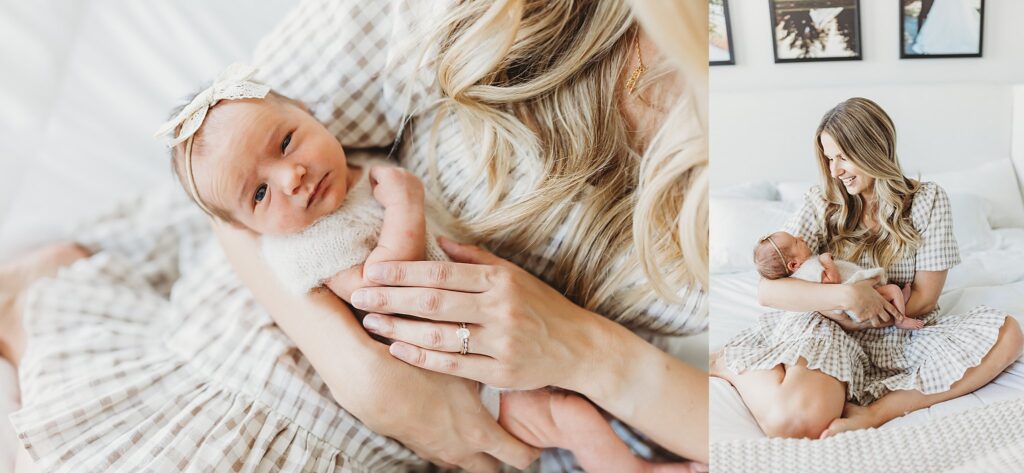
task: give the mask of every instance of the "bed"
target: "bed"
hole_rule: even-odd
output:
[[[972,181],[1013,184],[1013,174],[1006,172],[1010,161],[1000,162],[947,174],[924,176],[958,190],[949,192],[954,214],[954,231],[961,248],[963,262],[951,270],[939,303],[943,311],[965,311],[981,303],[1002,309],[1024,323],[1024,300],[1020,296],[1024,288],[1024,228],[1006,227],[992,228],[993,199],[1002,199],[1006,208],[1019,207],[1021,203],[1003,195],[984,197],[985,189],[967,192],[964,186]],[[800,198],[811,182],[774,182],[760,181],[733,186],[713,192],[711,206],[712,230],[710,303],[712,318],[710,350],[717,350],[740,331],[752,326],[760,315],[771,310],[758,304],[756,294],[759,278],[750,261],[753,244],[758,236],[780,228],[799,203]],[[780,453],[779,448],[792,448],[794,444],[776,440],[768,441],[733,387],[723,380],[713,377],[710,384],[712,461],[721,460],[716,471],[735,471],[724,464],[737,465],[735,452],[756,449],[776,455],[775,462],[800,449]],[[1024,362],[1024,357],[1014,363],[992,382],[973,393],[907,414],[884,425],[876,432],[904,432],[910,429],[928,429],[940,419],[950,418],[952,423],[971,422],[979,409],[1004,409],[1008,404],[1024,405]],[[843,451],[859,451],[879,441],[870,435],[856,442],[846,438]],[[811,443],[805,452],[822,452],[830,446]],[[744,462],[744,468],[757,466],[757,457]],[[907,443],[897,442],[905,453]]]

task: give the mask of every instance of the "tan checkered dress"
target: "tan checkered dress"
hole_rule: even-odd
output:
[[[723,348],[723,361],[733,370],[769,369],[779,364],[795,364],[800,356],[805,358],[810,368],[819,370],[846,383],[848,398],[862,404],[869,403],[890,391],[915,389],[927,394],[946,391],[969,368],[977,365],[993,346],[1007,314],[983,305],[964,313],[945,313],[938,308],[923,317],[925,327],[918,330],[905,330],[894,327],[847,332],[834,322],[816,313],[772,312],[760,317],[756,326],[739,334]],[[959,249],[953,235],[951,207],[945,191],[935,184],[927,181],[914,197],[911,209],[912,224],[922,237],[922,245],[916,252],[898,260],[886,268],[890,282],[901,286],[913,280],[916,271],[944,271],[960,263]],[[815,186],[807,194],[803,206],[787,223],[785,230],[804,239],[815,253],[824,251],[824,233],[822,225],[825,202],[821,189]],[[856,262],[864,267],[873,266],[867,256]]]
[[[333,402],[330,393],[301,353],[262,310],[234,274],[208,230],[206,220],[178,188],[169,187],[91,224],[79,239],[99,253],[34,286],[25,312],[30,345],[21,369],[24,408],[11,416],[21,440],[43,471],[87,472],[270,471],[324,472],[419,471],[430,467],[397,442],[374,433]],[[254,62],[261,65],[263,80],[282,92],[306,102],[346,147],[390,146],[397,137],[404,105],[395,95],[397,74],[384,74],[391,48],[408,30],[400,25],[407,12],[390,1],[307,0],[300,4],[258,47]],[[707,330],[707,316],[703,290],[683,287],[684,304],[672,305],[654,298],[645,306],[606,315],[644,334],[688,334]],[[458,215],[479,206],[480,186],[460,194],[472,182],[463,173],[466,154],[456,123],[443,121],[436,149],[441,201]],[[430,116],[416,118],[408,127],[409,136],[396,151],[400,163],[426,177],[426,136]],[[563,251],[558,237],[524,255],[504,255],[540,277],[549,278],[550,260]],[[578,471],[570,454],[546,451],[540,466],[543,471]],[[654,449],[619,424],[615,427],[639,453],[653,456]],[[566,220],[559,235],[568,234],[574,222]],[[512,187],[509,198],[524,190]]]

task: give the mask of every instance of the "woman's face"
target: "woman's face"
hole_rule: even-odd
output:
[[[822,132],[820,136],[820,140],[823,151],[828,163],[831,177],[839,180],[840,184],[844,186],[849,194],[856,195],[863,193],[869,194],[873,191],[874,180],[849,160],[846,154],[828,133]]]

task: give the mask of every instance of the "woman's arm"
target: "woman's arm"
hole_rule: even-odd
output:
[[[270,270],[260,258],[256,237],[250,232],[215,223],[214,230],[229,260],[241,279],[281,328],[301,350],[327,385],[336,401],[374,431],[398,440],[422,457],[439,464],[454,464],[471,471],[498,471],[496,459],[523,469],[537,456],[536,450],[523,444],[503,430],[481,405],[476,383],[431,373],[408,366],[390,356],[385,345],[374,342],[363,329],[345,304],[330,291],[316,291],[304,296],[294,296],[278,285]]]
[[[776,280],[761,279],[758,290],[758,300],[761,305],[787,311],[816,311],[828,316],[834,311],[850,311],[857,314],[862,322],[877,320],[887,323],[894,319],[898,312],[896,308],[875,291],[873,287],[877,282],[871,279],[852,284],[820,284],[792,278],[783,278]],[[860,326],[844,326],[844,328],[865,328]]]
[[[914,318],[926,315],[937,307],[938,299],[941,294],[947,276],[948,270],[941,271],[917,271],[914,278],[911,289],[911,296],[906,305],[906,316]]]
[[[441,246],[456,263],[430,262],[391,262],[367,266],[366,275],[373,282],[397,287],[363,288],[352,295],[355,307],[376,312],[365,317],[364,324],[380,335],[397,340],[391,347],[391,353],[412,365],[505,388],[526,389],[555,386],[578,392],[668,449],[694,460],[707,462],[708,383],[707,374],[661,352],[625,328],[576,305],[528,272],[479,248],[441,239]],[[455,324],[419,321],[381,314],[402,313],[444,322],[464,322],[470,324],[469,354],[462,355]]]

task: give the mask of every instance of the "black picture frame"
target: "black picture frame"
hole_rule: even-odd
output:
[[[977,52],[967,53],[933,53],[935,54],[907,52],[907,50],[913,47],[913,43],[907,41],[911,38],[908,37],[907,22],[911,21],[906,12],[907,8],[917,2],[922,3],[922,8],[927,0],[901,0],[898,2],[899,10],[899,20],[900,28],[899,43],[900,59],[907,59],[958,58],[981,58],[983,53],[984,21],[985,0],[980,0],[978,22],[978,43]],[[923,26],[918,17],[913,17],[913,21],[917,22],[914,32],[915,38],[919,32],[916,28]]]
[[[728,56],[728,60],[709,61],[709,65],[735,65],[735,57],[732,34],[731,22],[729,10],[728,0],[719,0],[722,5],[724,19],[723,24],[725,32],[724,36],[727,43]],[[709,0],[709,50],[712,46],[712,34],[714,22],[712,20],[713,11],[712,7],[715,0]]]
[[[821,62],[834,61],[849,61],[862,60],[862,47],[860,21],[860,0],[769,0],[769,11],[773,50],[775,63]],[[807,10],[807,20],[792,20],[800,22],[794,25],[793,32],[802,30],[807,31],[808,21],[812,19],[809,12],[813,9],[841,7],[850,11],[841,11],[838,15],[844,15],[843,21],[839,21],[837,16],[835,28],[848,27],[843,38],[848,42],[847,47],[854,54],[837,56],[816,56],[780,57],[780,40],[790,37],[778,38],[776,31],[778,26],[786,17],[780,17],[779,13]],[[805,38],[808,45],[817,40],[813,38]],[[820,34],[820,30],[815,28],[815,32]]]

